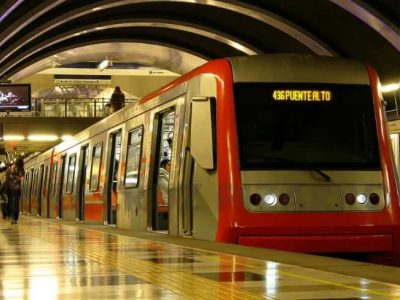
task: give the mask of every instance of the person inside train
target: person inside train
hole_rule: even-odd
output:
[[[168,159],[163,159],[160,164],[160,166],[158,176],[157,186],[159,190],[158,193],[158,202],[159,206],[162,206],[167,207],[168,205],[168,198],[169,180],[169,176],[171,165],[170,160]]]
[[[7,171],[7,177],[9,193],[9,211],[11,219],[12,219],[11,224],[17,224],[19,216],[19,203],[21,196],[21,190],[22,182],[24,175],[24,163],[22,157],[19,157],[10,167]]]
[[[108,106],[110,109],[110,114],[111,114],[117,111],[125,106],[125,95],[121,90],[119,86],[116,86],[114,91],[111,96],[110,102],[107,104],[105,105]]]

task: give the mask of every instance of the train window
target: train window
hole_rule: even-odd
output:
[[[101,161],[102,144],[100,143],[93,147],[92,158],[92,164],[91,169],[90,182],[89,189],[92,190],[96,190],[98,189],[99,181],[99,177]]]
[[[67,178],[67,183],[66,192],[68,193],[72,193],[73,191],[73,187],[75,170],[76,158],[76,154],[74,154],[70,156],[69,160]]]
[[[380,164],[377,135],[371,89],[368,85],[312,83],[236,83],[235,88],[235,98],[239,144],[240,164],[242,169],[337,169],[346,170],[361,169],[376,170],[380,168]]]
[[[139,178],[139,174],[141,153],[143,132],[143,125],[141,127],[134,129],[129,132],[128,140],[126,164],[125,185],[126,188],[132,188],[138,186]]]

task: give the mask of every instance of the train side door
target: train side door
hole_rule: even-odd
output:
[[[108,166],[109,169],[107,173],[109,175],[107,179],[107,187],[106,210],[107,225],[115,225],[117,218],[117,192],[118,172],[120,159],[121,145],[121,130],[117,131],[118,132],[111,133],[110,138],[110,148],[109,146],[110,151],[109,162]]]
[[[66,159],[66,155],[63,155],[61,158],[60,167],[60,171],[58,197],[58,218],[61,219],[62,219],[63,213],[63,206],[64,178],[65,167]]]
[[[173,150],[173,138],[175,119],[175,109],[170,109],[159,114],[157,129],[155,156],[152,180],[152,186],[156,188],[152,189],[151,213],[152,217],[152,229],[155,231],[169,231],[169,205],[170,183],[171,162]]]
[[[49,188],[48,190],[49,183],[48,185],[49,179],[48,181],[49,173],[49,165],[46,165],[44,168],[44,173],[42,185],[41,196],[42,201],[41,202],[41,216],[44,217],[48,217],[48,200]],[[43,204],[43,200],[45,200],[44,202]]]
[[[41,216],[42,212],[42,194],[44,175],[44,167],[43,163],[40,167],[39,177],[38,186],[38,193],[37,191],[38,199],[38,207],[37,216]]]
[[[25,212],[26,202],[29,201],[28,188],[29,190],[29,172],[26,172],[25,175],[23,188],[23,192],[21,197],[22,201],[20,201],[20,204],[21,210],[24,214]]]
[[[34,200],[35,194],[34,196],[35,179],[34,174],[35,176],[35,169],[32,168],[30,174],[30,179],[31,177],[30,184],[29,195],[28,212],[27,214],[30,215],[32,214],[32,203]]]
[[[56,189],[57,191],[56,184],[58,168],[58,163],[57,161],[53,161],[51,165],[51,169],[49,187],[49,192],[47,202],[47,217],[52,218],[56,218],[55,202],[56,194]]]
[[[80,154],[79,168],[78,181],[78,187],[77,191],[78,195],[78,204],[77,221],[83,221],[84,219],[84,205],[85,189],[86,173],[88,158],[88,154],[89,146],[85,145],[81,147]]]

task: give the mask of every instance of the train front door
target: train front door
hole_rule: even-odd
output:
[[[84,205],[85,189],[86,173],[88,157],[88,149],[89,149],[88,145],[85,145],[81,147],[80,154],[79,169],[78,180],[78,190],[77,188],[78,196],[78,204],[77,221],[83,221],[84,219]]]
[[[106,221],[108,225],[115,225],[117,220],[117,192],[118,172],[120,159],[121,145],[121,129],[120,131],[115,132],[110,135],[110,148],[109,166],[107,182],[107,193],[106,206],[107,210],[106,214],[107,219]]]
[[[171,162],[173,150],[173,138],[175,119],[175,110],[170,109],[159,114],[157,129],[157,135],[154,166],[153,170],[152,187],[156,187],[152,189],[152,229],[155,231],[164,231],[168,232],[169,228],[169,204],[170,182]]]

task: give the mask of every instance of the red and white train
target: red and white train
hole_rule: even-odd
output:
[[[74,138],[26,161],[26,176],[23,189],[22,210],[24,214],[110,225],[138,232],[155,231],[177,236],[310,253],[363,253],[374,261],[400,262],[400,212],[398,191],[382,99],[377,74],[371,67],[354,61],[337,58],[277,54],[229,58],[211,61],[176,80],[167,86],[128,106],[78,134]],[[167,197],[162,197],[160,161],[169,159],[172,167],[167,175]]]

